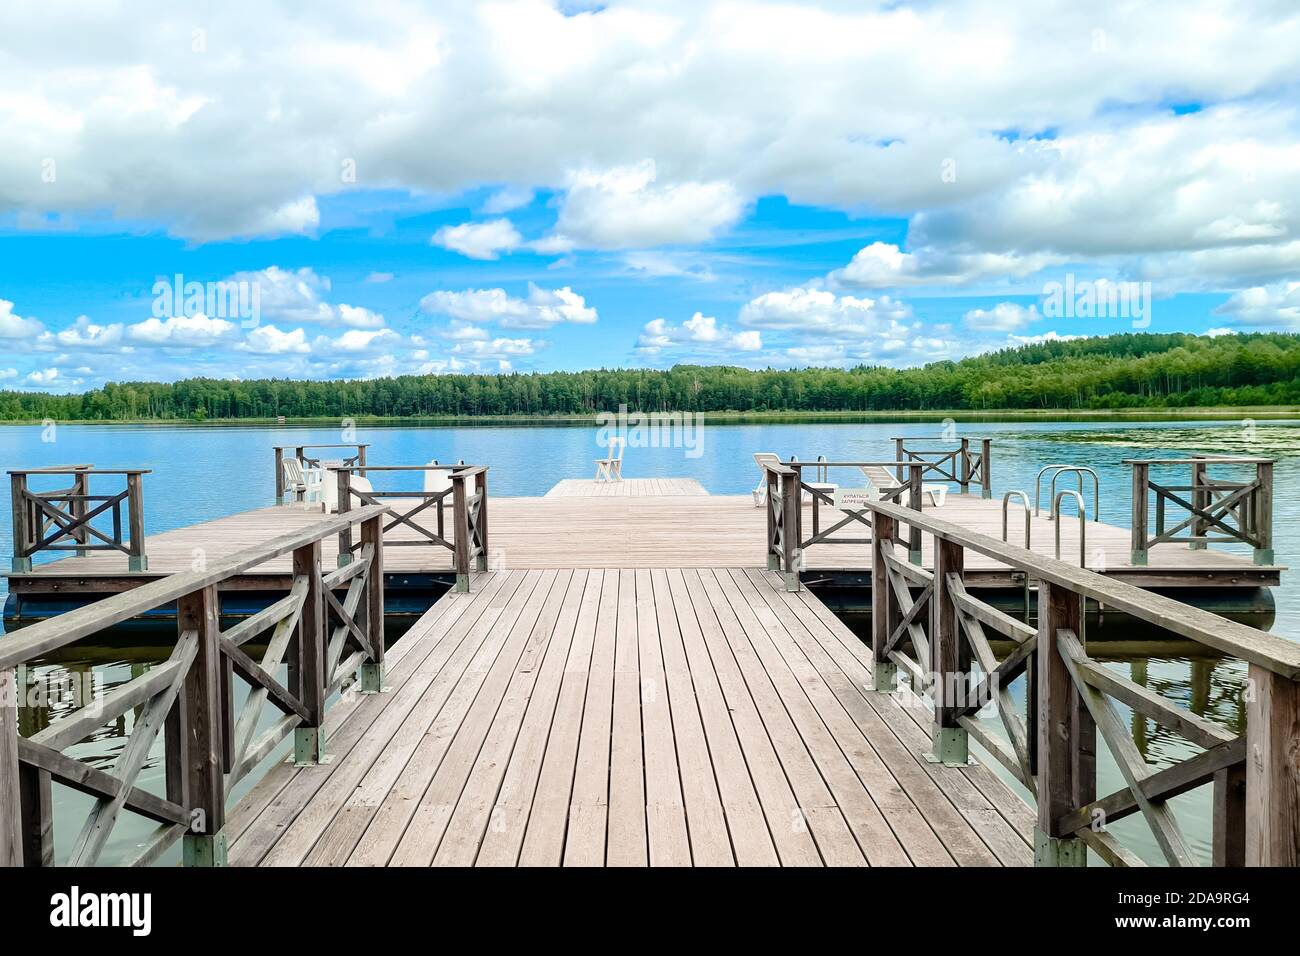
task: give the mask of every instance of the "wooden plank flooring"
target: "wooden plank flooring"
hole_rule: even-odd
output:
[[[594,497],[490,498],[489,505],[493,567],[504,569],[563,568],[621,568],[625,569],[751,567],[764,565],[766,513],[749,495],[651,494],[647,492]],[[1129,530],[1098,522],[1087,523],[1087,565],[1093,569],[1127,574],[1129,580],[1148,586],[1177,583],[1258,586],[1262,573],[1249,558],[1215,549],[1195,551],[1177,544],[1162,544],[1151,549],[1148,567],[1136,570],[1129,562]],[[317,520],[321,513],[316,507],[288,505],[261,509],[150,536],[146,545],[151,573],[189,570],[200,553],[213,560]],[[43,577],[108,578],[125,576],[125,555],[97,554],[39,565],[34,575],[10,577],[15,591]],[[944,506],[936,510],[926,498],[925,510],[989,536],[1001,539],[1001,502],[968,495],[949,495]],[[450,570],[452,553],[436,546],[386,548],[384,565],[389,572]],[[823,543],[806,549],[806,568],[864,569],[870,561],[867,545]],[[1032,551],[1054,556],[1055,524],[1041,517],[1032,520]],[[1061,528],[1061,556],[1072,562],[1079,561],[1079,524],[1068,519]],[[977,573],[999,569],[997,562],[968,552],[967,569]],[[385,536],[389,541],[416,540],[416,532],[400,525]],[[823,531],[844,516],[841,512],[822,507],[819,514]],[[258,573],[288,573],[288,557],[262,565]],[[854,538],[870,535],[867,527],[853,521],[837,534]],[[1021,544],[1024,524],[1013,515],[1011,541]],[[333,562],[337,543],[332,539],[322,542],[326,562]],[[804,504],[804,536],[812,534],[812,506]],[[925,535],[922,564],[931,567],[931,540]],[[391,503],[397,510],[410,510],[414,502],[398,498]],[[417,519],[433,524],[429,511]]]
[[[521,568],[476,575],[472,593],[446,595],[390,650],[383,695],[347,696],[330,712],[326,739],[332,762],[304,769],[277,763],[233,810],[227,825],[232,865],[1029,865],[1033,813],[985,767],[945,768],[925,761],[930,718],[910,696],[870,693],[869,650],[809,592],[786,593],[777,575],[755,569],[653,568]]]
[[[546,493],[545,497],[657,497],[687,495],[694,496],[705,496],[710,493],[696,480],[691,478],[629,478],[619,481],[597,481],[590,479],[563,479]]]

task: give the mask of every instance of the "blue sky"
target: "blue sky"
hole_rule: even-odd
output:
[[[925,363],[1052,337],[1143,331],[1300,330],[1300,144],[1294,95],[1300,80],[1300,19],[1270,3],[1224,13],[1216,6],[1100,7],[1085,15],[1064,4],[1017,12],[977,1],[917,5],[622,2],[584,4],[505,0],[434,12],[385,3],[363,16],[345,5],[235,4],[197,19],[164,6],[131,24],[19,3],[0,19],[0,126],[0,388],[82,390],[113,380],[225,376],[341,377],[727,362],[748,367]],[[235,283],[257,290],[255,315],[159,304],[158,283]]]

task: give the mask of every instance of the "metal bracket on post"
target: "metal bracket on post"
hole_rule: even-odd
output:
[[[184,867],[201,867],[205,868],[226,867],[228,863],[228,841],[226,835],[223,831],[213,835],[186,833],[183,838],[182,853],[182,862]]]
[[[897,666],[891,661],[880,662],[876,661],[873,667],[873,690],[878,693],[894,693],[897,689]]]
[[[383,692],[383,667],[381,663],[367,661],[360,666],[359,692],[363,694],[375,694]]]
[[[936,725],[933,730],[932,751],[924,755],[927,762],[940,764],[950,767],[961,767],[974,765],[975,761],[971,760],[969,753],[968,733],[964,727],[941,727]]]
[[[299,727],[294,729],[294,765],[298,767],[311,766],[328,763],[325,744],[325,735],[323,727]]]
[[[1058,838],[1051,837],[1035,826],[1034,833],[1035,840],[1034,867],[1083,867],[1087,865],[1087,854],[1086,845],[1078,837]]]

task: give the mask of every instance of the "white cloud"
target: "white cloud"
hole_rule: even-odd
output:
[[[726,326],[719,326],[717,319],[698,312],[679,326],[672,326],[660,317],[646,323],[637,344],[638,351],[652,355],[668,350],[687,348],[694,351],[712,354],[715,359],[720,352],[752,352],[762,349],[761,333],[756,330],[736,332]]]
[[[15,379],[19,374],[16,368],[0,368],[0,381]]]
[[[72,325],[56,332],[44,332],[37,341],[42,348],[83,349],[110,349],[120,347],[123,339],[123,326],[119,324],[100,325],[92,322],[87,316],[83,315],[78,317]]]
[[[384,325],[383,316],[365,308],[343,304],[335,305],[325,300],[331,290],[331,281],[307,266],[294,271],[272,266],[261,270],[236,273],[224,281],[230,283],[248,283],[256,287],[261,317],[273,322],[278,321],[288,324],[307,323],[322,325],[341,325],[359,328],[378,328]]]
[[[498,337],[490,340],[477,340],[461,342],[452,349],[454,353],[476,359],[509,359],[533,355],[543,344],[528,338],[514,338]]]
[[[803,287],[762,294],[747,303],[740,310],[740,324],[754,328],[812,333],[831,333],[839,335],[857,335],[891,326],[911,318],[911,307],[883,295],[879,299],[839,296],[828,290]]]
[[[22,339],[33,338],[41,334],[44,330],[43,324],[35,319],[21,317],[14,313],[14,303],[0,298],[0,339]]]
[[[973,309],[964,314],[964,323],[972,329],[981,330],[1015,332],[1043,318],[1035,305],[1025,306],[1009,302],[1000,302],[991,309]]]
[[[523,243],[523,237],[509,220],[501,218],[481,223],[468,223],[440,228],[431,239],[431,243],[452,250],[472,259],[485,260],[496,260],[502,252],[511,252]]]
[[[170,317],[164,320],[153,317],[132,325],[127,330],[127,336],[131,341],[150,345],[188,348],[209,346],[234,338],[238,332],[235,324],[223,319],[209,317],[201,315]]]
[[[428,294],[421,300],[420,307],[425,313],[445,315],[464,322],[495,322],[505,328],[544,329],[562,323],[590,324],[598,321],[597,309],[586,305],[585,298],[566,287],[554,290],[545,290],[531,284],[526,298],[511,297],[502,289],[470,289],[459,292],[439,291]]]
[[[306,341],[305,331],[301,328],[286,332],[273,325],[262,325],[250,332],[240,348],[249,352],[269,354],[306,353],[311,350]]]
[[[394,274],[390,272],[371,272],[365,277],[364,281],[369,284],[381,284],[389,282],[394,278]]]
[[[355,353],[364,352],[376,347],[393,347],[400,343],[400,336],[388,329],[374,330],[350,329],[333,339],[319,336],[314,345],[314,351],[328,351],[346,353]]]
[[[1012,277],[1021,278],[1064,260],[1059,256],[1039,255],[1024,256],[1013,253],[965,253],[926,248],[903,253],[897,245],[875,242],[860,250],[844,268],[831,273],[831,279],[843,285],[867,288],[885,288],[964,285],[979,281]]]
[[[1261,326],[1300,328],[1300,282],[1293,281],[1267,286],[1252,287],[1235,293],[1224,303],[1213,310],[1214,314],[1228,316],[1236,323]]]
[[[527,206],[533,201],[534,191],[531,187],[506,186],[491,195],[483,204],[481,210],[485,215],[500,215]]]
[[[632,165],[599,170],[584,170],[572,173],[556,227],[557,233],[581,246],[602,249],[620,249],[703,242],[738,221],[746,205],[736,188],[727,181],[659,183],[655,161],[647,159]]]

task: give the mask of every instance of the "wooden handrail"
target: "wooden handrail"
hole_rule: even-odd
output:
[[[242,551],[236,555],[210,562],[205,570],[176,573],[28,626],[0,641],[0,670],[11,668],[33,658],[43,656],[97,632],[174,601],[184,595],[218,583],[274,558],[285,555],[304,545],[336,533],[340,529],[390,512],[388,506],[370,506],[331,516]]]
[[[1150,826],[1163,857],[1174,866],[1198,862],[1177,823],[1172,797],[1200,786],[1214,786],[1212,858],[1216,865],[1300,865],[1300,776],[1293,757],[1300,744],[1300,645],[1171,599],[888,502],[865,502],[872,517],[872,648],[875,691],[893,692],[900,668],[934,705],[933,760],[952,766],[966,765],[970,736],[1033,794],[1037,802],[1036,865],[1083,866],[1089,848],[1113,866],[1142,863],[1107,827],[1108,822],[1140,811]],[[1249,663],[1245,734],[1212,723],[1091,660],[1083,640],[1086,598]],[[968,549],[1036,579],[1038,592],[1037,629],[1014,620],[966,591],[962,575]],[[1148,766],[1115,702],[1206,750],[1158,773]],[[897,526],[904,522],[933,536],[933,571],[920,575],[894,551]],[[1095,760],[1099,740],[1118,763],[1126,784],[1119,791],[1098,798]],[[990,733],[975,715],[992,703],[1007,732],[1005,738]],[[1016,646],[1000,661],[994,656],[985,628],[1011,638]],[[1024,714],[1007,686],[1023,675],[1026,681]]]
[[[183,863],[192,866],[225,865],[224,811],[236,785],[292,733],[294,760],[304,766],[325,759],[324,717],[327,700],[358,674],[362,694],[382,691],[384,654],[382,519],[390,510],[381,504],[330,516],[196,571],[177,573],[29,627],[0,643],[0,865],[50,866],[55,863],[52,782],[77,788],[93,797],[91,811],[67,854],[71,865],[98,864],[122,810],[131,810],[159,824],[129,861],[138,866],[156,861],[172,845],[183,839]],[[18,728],[17,666],[174,600],[178,637],[169,660],[54,722],[38,733],[24,738]],[[293,583],[286,597],[222,633],[217,584],[252,567],[290,552],[293,560]],[[132,730],[111,770],[100,770],[61,752],[134,708]],[[321,566],[321,539],[354,522],[362,525],[358,559],[340,574],[325,575]],[[160,798],[135,785],[159,735],[165,739],[166,794]],[[236,677],[248,683],[250,692],[236,716],[230,682]],[[252,638],[270,631],[259,658],[251,656]],[[270,704],[277,718],[268,725],[263,710]],[[286,663],[290,677],[285,684],[278,672]]]
[[[1300,679],[1300,644],[1135,586],[964,528],[960,525],[884,502],[871,502],[866,508],[978,553],[1038,579],[1063,588],[1224,653],[1258,665],[1289,679]]]

